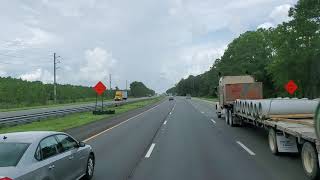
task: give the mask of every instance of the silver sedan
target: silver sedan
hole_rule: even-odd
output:
[[[74,180],[84,178],[82,179],[90,180],[93,176],[95,161],[95,157],[91,146],[85,144],[77,141],[69,135],[61,132],[36,131],[32,132],[24,132],[0,134],[0,180]]]

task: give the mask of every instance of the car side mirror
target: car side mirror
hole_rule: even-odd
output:
[[[78,145],[80,147],[85,147],[87,145],[83,142],[79,142]]]

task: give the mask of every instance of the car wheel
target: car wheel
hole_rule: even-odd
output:
[[[276,132],[273,128],[270,128],[269,131],[268,137],[269,147],[271,151],[274,155],[278,155],[279,154],[277,145]]]
[[[84,180],[91,180],[93,176],[94,172],[94,168],[95,162],[93,155],[90,155],[87,162],[86,175],[84,176]]]
[[[228,126],[229,123],[229,113],[227,109],[225,111],[225,121]]]
[[[315,148],[311,143],[307,142],[305,142],[302,149],[301,155],[303,167],[305,172],[308,176],[310,179],[314,180],[318,178],[319,176],[319,170],[317,153]]]

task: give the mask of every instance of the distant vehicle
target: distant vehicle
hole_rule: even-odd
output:
[[[174,100],[174,98],[175,97],[171,96],[169,97],[169,101]]]
[[[116,91],[114,100],[117,101],[127,100],[128,97],[127,92],[128,91],[124,91],[118,90],[120,91]]]
[[[95,159],[94,153],[91,147],[82,142],[77,141],[69,135],[61,132],[36,131],[32,132],[25,132],[0,134],[0,180],[33,180],[37,179],[41,180],[48,179],[55,180],[53,179],[59,180],[66,179],[71,180],[83,178],[86,180],[92,179],[94,171]]]
[[[260,82],[255,82],[254,78],[251,76],[246,75],[244,76],[225,76],[220,78],[219,83],[218,91],[219,97],[219,101],[216,105],[217,115],[220,119],[222,114],[223,111],[227,111],[232,107],[235,100],[240,99],[262,99],[262,83]]]
[[[191,99],[191,95],[189,94],[187,94],[186,97],[186,99]]]

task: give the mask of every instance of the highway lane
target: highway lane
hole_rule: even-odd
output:
[[[89,144],[94,148],[96,155],[96,166],[94,180],[101,180],[110,179],[114,180],[123,179],[127,179],[145,153],[147,149],[152,141],[154,136],[174,105],[174,102],[165,101],[154,108],[150,109],[143,113],[130,118],[119,125],[103,133],[98,136],[94,136],[86,141]]]
[[[260,129],[249,127],[242,128],[236,127],[234,128],[227,126],[223,120],[216,117],[214,110],[214,104],[208,103],[204,101],[195,99],[187,100],[185,98],[177,97],[174,102],[165,101],[156,107],[146,112],[134,117],[115,127],[110,129],[103,133],[88,140],[88,143],[93,146],[96,153],[97,159],[96,169],[94,179],[96,180],[113,179],[132,179],[136,180],[147,179],[159,180],[168,179],[211,179],[225,180],[234,179],[243,179],[247,180],[266,179],[279,179],[302,180],[307,179],[303,172],[301,165],[300,158],[296,156],[275,156],[271,154],[268,148],[266,133]]]

